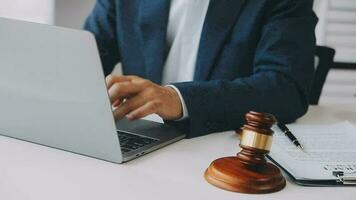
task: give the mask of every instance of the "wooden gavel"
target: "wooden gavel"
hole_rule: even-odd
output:
[[[276,122],[275,118],[272,114],[260,113],[251,111],[245,115],[246,123],[239,131],[241,135],[240,146],[242,149],[236,156],[221,158],[213,161],[205,172],[205,179],[214,186],[227,190],[244,193],[269,193],[278,191],[284,188],[286,182],[280,171],[277,167],[266,160],[265,155],[269,153],[272,144],[273,134],[271,128]]]

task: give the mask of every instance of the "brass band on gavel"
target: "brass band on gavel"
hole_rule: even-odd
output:
[[[240,146],[243,147],[248,147],[266,151],[269,151],[271,148],[273,137],[273,130],[272,132],[271,127],[276,121],[276,120],[273,115],[272,115],[264,113],[253,112],[253,111],[246,114],[246,119],[247,123],[241,128],[241,133]]]
[[[255,148],[257,149],[269,151],[271,147],[272,143],[273,136],[260,133],[250,130],[246,129],[242,131],[242,133],[240,142],[240,146]]]

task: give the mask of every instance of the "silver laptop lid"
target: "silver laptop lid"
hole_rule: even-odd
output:
[[[117,163],[122,162],[122,156],[111,108],[106,89],[104,77],[94,37],[88,32],[68,29],[45,25],[0,18],[0,134],[77,153]]]

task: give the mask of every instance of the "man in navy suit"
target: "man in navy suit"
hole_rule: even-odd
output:
[[[162,117],[165,121],[186,131],[188,137],[194,137],[213,132],[238,129],[244,123],[244,114],[251,110],[272,113],[282,122],[292,122],[305,113],[308,106],[308,94],[313,75],[315,40],[314,31],[317,19],[312,10],[312,0],[102,0],[98,0],[91,14],[86,21],[85,28],[95,34],[107,79],[108,91],[112,104],[117,107],[113,115],[118,119],[125,117],[132,120],[154,113]],[[123,76],[109,75],[119,61],[122,65]]]

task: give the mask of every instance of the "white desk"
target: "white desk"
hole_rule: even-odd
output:
[[[218,189],[206,183],[203,177],[203,172],[212,160],[219,157],[236,154],[237,138],[233,132],[226,132],[188,140],[184,140],[125,164],[119,165],[106,162],[12,139],[5,137],[0,137],[0,200],[7,200],[57,200],[81,199],[89,200],[133,199],[137,200],[144,199],[184,200],[188,199],[197,200],[252,199],[290,200],[311,199],[315,200],[356,199],[356,187],[321,188],[305,187],[298,186],[288,181],[286,188],[279,192],[266,195],[248,195],[229,192]],[[325,123],[341,121],[347,119],[356,123],[356,105],[344,105],[340,107],[332,106],[311,107],[309,114],[302,118],[298,123]]]

